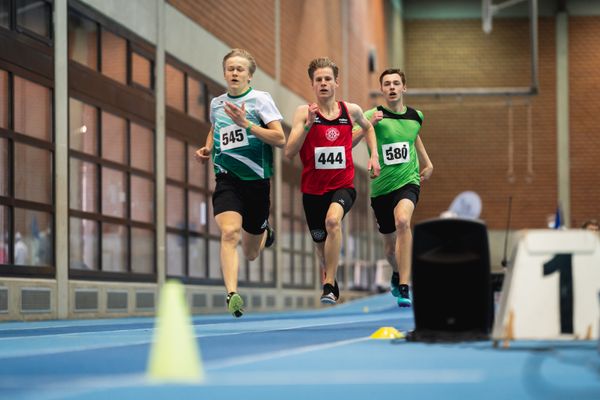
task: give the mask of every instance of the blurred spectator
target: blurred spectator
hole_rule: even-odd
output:
[[[600,229],[600,225],[597,219],[587,219],[582,225],[582,229],[584,229],[594,231],[599,231]]]
[[[24,265],[28,263],[27,258],[28,260],[28,248],[22,238],[22,237],[19,231],[15,235],[14,263],[16,265]]]
[[[38,259],[38,263],[35,264],[44,265],[52,265],[52,240],[50,228],[47,229],[39,233],[39,242],[37,251]]]

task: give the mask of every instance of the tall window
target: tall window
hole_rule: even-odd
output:
[[[154,281],[156,272],[155,146],[154,117],[155,102],[154,98],[153,47],[126,29],[98,15],[90,8],[78,2],[72,2],[69,7],[68,26],[68,46],[70,83],[69,118],[69,243],[70,275],[87,279],[105,279]]]
[[[69,102],[70,180],[70,268],[74,271],[85,270],[137,274],[154,274],[155,245],[154,154],[154,131],[143,124],[91,105],[72,97]]]
[[[27,267],[48,267],[35,270],[39,273],[53,274],[54,257],[53,250],[53,221],[54,217],[53,202],[53,161],[54,141],[52,115],[52,90],[40,83],[4,70],[0,70],[0,255],[0,263],[19,267],[8,270],[19,274],[28,272]]]

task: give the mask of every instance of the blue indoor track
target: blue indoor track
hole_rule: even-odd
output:
[[[152,318],[1,323],[0,328],[0,399],[84,399],[123,400],[136,399],[229,399],[343,400],[350,399],[600,399],[600,357],[597,341],[515,341],[506,349],[493,348],[491,341],[433,344],[368,338],[380,327],[391,326],[403,332],[414,329],[413,311],[398,308],[393,297],[388,293],[320,310],[267,313],[249,313],[238,319],[225,315],[194,316],[193,321],[206,378],[204,384],[155,384],[145,377],[154,322]]]

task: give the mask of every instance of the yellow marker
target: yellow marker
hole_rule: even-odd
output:
[[[169,382],[190,382],[199,383],[203,381],[204,377],[200,353],[196,341],[190,316],[185,298],[185,289],[179,281],[168,281],[162,288],[157,316],[155,323],[153,341],[150,353],[147,375],[152,381]]]
[[[375,339],[396,339],[403,338],[406,336],[405,335],[393,327],[381,327],[370,336],[370,338]]]
[[[364,306],[363,308],[363,312],[366,313],[370,312],[369,311],[369,307],[368,306]]]

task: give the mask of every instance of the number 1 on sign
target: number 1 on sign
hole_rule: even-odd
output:
[[[573,333],[573,288],[572,265],[572,254],[556,254],[551,260],[543,264],[543,272],[544,276],[550,275],[557,272],[559,273],[559,287],[560,309],[561,333]]]

